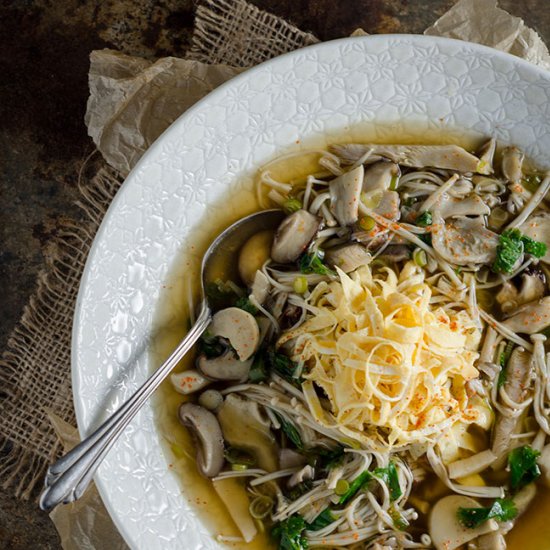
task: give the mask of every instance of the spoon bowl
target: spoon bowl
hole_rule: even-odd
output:
[[[45,480],[45,488],[41,495],[39,503],[41,509],[50,510],[62,503],[70,503],[81,497],[92,480],[95,472],[113,445],[146,401],[195,343],[207,327],[212,317],[212,311],[205,291],[206,285],[220,278],[220,267],[224,275],[231,275],[233,279],[238,275],[236,260],[240,248],[254,235],[261,231],[275,229],[284,218],[284,212],[280,210],[265,210],[247,216],[232,224],[213,240],[203,258],[201,268],[201,301],[198,315],[194,324],[166,361],[145,381],[133,395],[98,428],[89,436],[49,467]]]

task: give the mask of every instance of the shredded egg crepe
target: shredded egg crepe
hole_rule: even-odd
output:
[[[338,280],[318,283],[307,299],[307,319],[301,325],[282,334],[277,344],[291,350],[292,359],[303,365],[304,391],[311,412],[319,423],[338,428],[344,435],[367,446],[397,448],[410,444],[435,442],[447,429],[463,431],[466,425],[476,421],[482,412],[475,402],[469,403],[466,383],[480,374],[474,366],[481,333],[463,304],[455,308],[438,304],[438,300],[432,300],[432,288],[425,280],[423,271],[409,261],[399,273],[387,267],[373,274],[368,266],[361,267],[349,276],[337,268]],[[329,398],[332,414],[328,414],[321,406],[315,387],[321,387]]]

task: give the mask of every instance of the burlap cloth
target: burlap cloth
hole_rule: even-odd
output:
[[[47,466],[77,439],[70,381],[70,355],[72,320],[80,279],[93,238],[109,205],[127,174],[145,150],[175,118],[198,99],[241,70],[286,52],[317,42],[317,38],[296,28],[290,24],[241,0],[206,0],[197,10],[192,45],[186,59],[164,58],[155,63],[109,51],[93,52],[91,56],[90,81],[90,97],[86,119],[89,132],[102,155],[96,155],[80,175],[80,205],[85,213],[84,222],[66,222],[58,239],[50,245],[54,250],[44,271],[40,274],[37,287],[12,335],[0,361],[0,483],[4,489],[11,488],[18,497],[27,498],[38,495]],[[425,33],[476,41],[519,55],[546,68],[550,68],[550,56],[540,37],[520,20],[496,8],[496,0],[462,0]],[[98,547],[86,531],[94,531],[93,525],[79,524],[77,536],[60,514],[56,522],[66,549],[79,540],[75,547],[92,548]],[[99,497],[93,492],[87,505],[100,507]],[[96,520],[110,521],[102,509]],[[121,540],[112,540],[111,548],[124,546]]]

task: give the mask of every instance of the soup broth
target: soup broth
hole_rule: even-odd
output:
[[[223,207],[217,208],[217,220],[208,219],[208,230],[197,231],[186,245],[169,276],[161,294],[155,325],[157,329],[151,348],[153,364],[160,365],[183,337],[192,322],[188,304],[197,304],[201,258],[211,241],[231,223],[260,208],[249,190],[224,200]],[[176,393],[168,379],[160,387],[154,399],[156,419],[163,444],[168,466],[181,483],[182,497],[190,502],[197,514],[213,533],[227,538],[224,542],[230,547],[254,550],[276,548],[268,533],[260,533],[251,544],[229,540],[240,537],[239,531],[213,488],[211,481],[200,475],[195,464],[195,453],[189,433],[178,421],[177,412],[179,405],[188,398]],[[535,501],[507,537],[508,550],[543,550],[550,547],[550,490],[539,490]],[[279,181],[294,182],[303,179],[305,175],[312,173],[318,155],[313,154],[309,157],[302,157],[298,165],[292,157],[286,162],[279,162],[273,166],[273,177]],[[432,132],[428,137],[412,132],[408,135],[384,139],[384,143],[456,143],[469,149],[478,140]],[[433,502],[449,491],[445,488],[437,489],[439,482],[435,476],[425,483],[435,486],[433,492],[422,486],[423,498]],[[175,372],[192,368],[196,357],[193,351],[181,361]],[[421,514],[415,525],[425,529],[426,517]],[[369,141],[369,137],[364,136],[360,141]]]

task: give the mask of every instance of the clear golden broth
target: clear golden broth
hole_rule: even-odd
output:
[[[248,214],[260,209],[250,190],[223,200],[223,207],[216,209],[217,216],[214,223],[209,215],[208,229],[202,228],[196,231],[175,263],[161,294],[155,322],[156,329],[151,348],[153,364],[157,366],[163,362],[187,332],[189,322],[188,297],[190,291],[196,300],[200,263],[203,254],[212,240],[231,223]],[[213,488],[211,482],[201,476],[195,466],[193,445],[188,433],[177,420],[177,409],[185,398],[175,392],[167,379],[158,390],[154,400],[156,419],[168,465],[180,482],[183,497],[191,503],[197,514],[214,535],[239,537],[240,533]],[[550,550],[550,491],[541,488],[534,502],[507,538],[508,550]],[[479,139],[441,131],[421,132],[410,131],[406,134],[393,134],[390,127],[387,134],[393,138],[377,141],[387,143],[416,143],[429,144],[456,143],[470,150],[479,144]],[[317,155],[309,155],[297,162],[295,158],[270,167],[273,178],[284,181],[298,181],[314,171]],[[259,535],[251,544],[235,543],[226,543],[228,547],[250,550],[267,550],[275,547],[265,532]],[[362,132],[362,138],[345,133],[340,139],[334,138],[331,142],[360,141],[374,141],[372,134]],[[190,354],[177,367],[176,372],[193,366],[194,355]],[[309,144],[308,149],[317,144]]]

